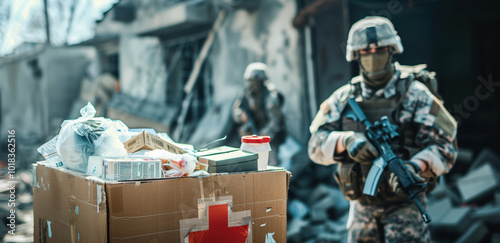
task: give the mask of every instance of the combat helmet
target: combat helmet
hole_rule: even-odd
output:
[[[259,62],[255,62],[248,65],[244,73],[244,79],[247,80],[260,80],[264,81],[268,79],[268,69],[266,64]]]
[[[372,45],[375,45],[376,47],[389,46],[393,54],[399,53],[403,53],[403,48],[400,37],[397,34],[392,23],[387,18],[375,16],[369,16],[371,17],[366,17],[354,23],[349,32],[346,50],[346,60],[350,62],[350,61],[359,59],[359,50],[368,48]]]

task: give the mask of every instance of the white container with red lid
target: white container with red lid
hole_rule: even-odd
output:
[[[242,151],[257,153],[259,157],[258,160],[258,170],[266,170],[267,168],[269,156],[269,151],[271,151],[270,142],[270,136],[262,136],[252,135],[248,136],[244,136],[240,139],[242,143],[240,147]]]

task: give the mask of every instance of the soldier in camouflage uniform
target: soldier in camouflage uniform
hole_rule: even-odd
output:
[[[232,113],[233,119],[239,126],[238,132],[240,136],[251,135],[266,135],[271,137],[271,146],[272,150],[270,154],[269,161],[269,165],[278,165],[277,154],[280,144],[284,142],[286,135],[285,123],[284,116],[281,109],[284,102],[284,98],[276,89],[272,83],[268,82],[267,64],[255,62],[248,65],[244,74],[244,79],[247,80],[246,87],[234,103]]]
[[[349,97],[353,97],[363,110],[368,119],[371,123],[387,115],[392,124],[398,125],[400,138],[392,144],[393,150],[404,162],[416,182],[428,182],[428,191],[434,187],[438,176],[449,172],[454,163],[457,152],[456,139],[456,122],[444,107],[441,100],[434,95],[436,81],[433,73],[422,69],[426,66],[407,67],[392,61],[392,54],[403,53],[403,46],[392,24],[388,19],[380,17],[366,17],[353,25],[349,33],[346,57],[347,61],[358,60],[361,74],[336,91],[320,105],[320,109],[310,127],[311,137],[308,150],[310,158],[316,163],[325,165],[338,164],[335,177],[344,195],[351,205],[347,224],[349,242],[430,242],[430,233],[427,226],[423,221],[416,207],[401,190],[397,176],[386,169],[381,180],[377,196],[373,197],[362,194],[365,180],[374,160],[379,154],[363,133],[365,129],[364,125],[345,117],[343,111]],[[425,209],[426,194],[422,193],[417,197]]]

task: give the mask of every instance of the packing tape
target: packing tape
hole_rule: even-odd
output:
[[[75,181],[74,176],[69,176],[69,174],[66,178],[68,179],[69,183],[68,182],[69,188],[69,195],[70,199],[72,196],[74,199],[75,195]]]
[[[51,222],[50,220],[49,220],[47,220],[47,225],[48,237],[51,238],[52,238]]]
[[[276,243],[276,242],[273,236],[275,233],[275,232],[271,233],[268,233],[266,234],[265,243]]]
[[[200,191],[200,195],[201,199],[204,199],[205,198],[204,193],[204,189],[203,178],[206,176],[200,176],[198,177],[199,181]]]
[[[78,200],[75,195],[74,185],[74,181],[72,178],[70,181],[70,190],[71,192],[69,196],[69,216],[70,222],[69,220],[70,226],[70,234],[71,242],[76,242],[77,232],[76,227],[77,229],[77,211],[78,213],[79,215],[79,209],[77,210],[78,206],[77,204],[77,200]]]

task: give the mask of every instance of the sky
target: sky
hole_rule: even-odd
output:
[[[76,44],[91,38],[94,36],[95,22],[103,18],[103,13],[110,9],[118,0],[47,0],[48,4],[48,10],[51,42],[52,46],[60,46]],[[23,43],[45,43],[47,39],[43,0],[0,0],[0,56],[11,54],[14,49]]]

